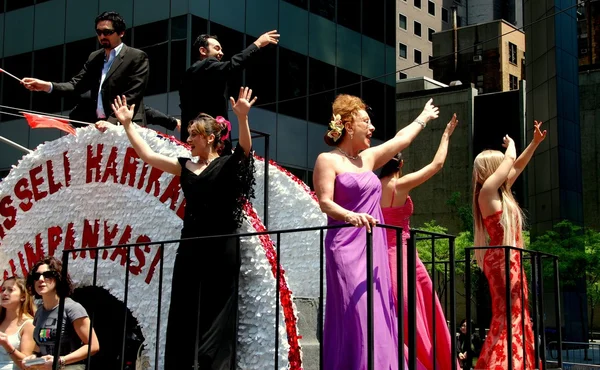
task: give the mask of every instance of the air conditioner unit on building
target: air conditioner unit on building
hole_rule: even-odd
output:
[[[479,88],[477,89],[478,93],[479,94],[483,94],[483,88]]]
[[[473,61],[476,62],[481,62],[482,60],[482,56],[480,55],[474,55],[473,57]]]

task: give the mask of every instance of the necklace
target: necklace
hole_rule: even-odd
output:
[[[359,158],[359,155],[353,156],[352,156],[348,154],[344,151],[341,148],[337,147],[337,150],[340,152],[346,157],[352,160],[355,160]]]
[[[203,164],[207,166],[216,158],[218,157],[212,157],[214,158],[200,159],[198,162],[198,164]]]

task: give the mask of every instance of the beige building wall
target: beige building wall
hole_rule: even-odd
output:
[[[501,52],[501,63],[502,85],[502,91],[506,91],[510,90],[510,75],[516,76],[519,80],[526,80],[524,64],[525,62],[525,34],[520,31],[510,32],[516,29],[510,24],[503,21],[500,24],[500,34],[503,35],[499,40],[499,45]],[[514,64],[509,61],[510,54],[509,51],[509,43],[515,44],[517,49],[516,58],[516,63]]]
[[[432,55],[432,43],[429,39],[429,31],[438,32],[452,27],[452,0],[396,0],[396,36],[397,41],[396,46],[396,64],[397,68],[396,79],[406,78],[419,77],[433,77],[433,72],[427,62]],[[458,7],[457,13],[460,21],[466,17],[466,11],[464,7]],[[415,51],[421,51],[421,62],[426,64],[419,66],[415,61]],[[406,45],[406,58],[400,57],[400,44]],[[421,25],[421,36],[415,35],[415,21]],[[401,16],[405,17],[406,21],[406,28],[401,27]],[[434,8],[434,14],[430,14],[429,9],[430,2]],[[420,8],[414,5],[420,3]],[[444,19],[441,18],[444,13]]]

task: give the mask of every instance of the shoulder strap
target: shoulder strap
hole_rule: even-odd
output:
[[[393,207],[394,200],[396,192],[396,188],[395,184],[396,180],[394,179],[393,189],[390,205],[390,207]]]

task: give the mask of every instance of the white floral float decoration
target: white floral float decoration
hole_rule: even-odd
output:
[[[13,275],[25,276],[35,262],[47,254],[61,258],[63,250],[86,248],[89,252],[71,253],[68,269],[77,286],[91,285],[96,254],[95,247],[141,242],[150,244],[132,249],[129,266],[128,307],[140,323],[145,339],[147,362],[154,365],[155,335],[159,326],[164,334],[167,322],[173,264],[177,245],[166,245],[163,258],[163,286],[159,324],[158,319],[158,302],[148,297],[158,297],[160,250],[154,243],[163,240],[174,240],[180,237],[184,204],[178,178],[148,166],[139,160],[130,145],[122,128],[113,128],[104,133],[90,127],[77,130],[77,136],[67,136],[41,145],[33,152],[23,157],[0,184],[0,272],[3,278]],[[282,256],[291,253],[290,260],[296,264],[288,271],[281,267],[280,292],[280,308],[275,307],[275,286],[276,256],[273,242],[268,235],[242,238],[242,265],[240,277],[238,352],[238,369],[263,369],[273,366],[275,350],[275,311],[280,313],[279,338],[279,364],[281,369],[301,369],[301,351],[298,343],[297,318],[287,277],[298,276],[298,281],[289,285],[308,294],[314,294],[314,279],[319,270],[319,263],[296,262],[298,258],[318,250],[319,240],[313,232],[308,241],[299,237],[282,242]],[[295,226],[321,226],[325,221],[307,187],[273,163],[270,172],[278,184],[270,190],[270,195],[283,193],[295,204]],[[107,288],[117,299],[124,300],[124,278],[127,253],[124,248],[98,252],[97,285]],[[152,130],[140,128],[140,133],[154,150],[166,155],[190,157],[189,149],[172,138],[165,139]],[[246,233],[265,230],[256,211],[248,203],[245,208],[246,220],[239,232]],[[273,202],[268,214],[271,220],[279,220],[291,204]],[[165,336],[159,342],[159,367],[162,367]],[[257,162],[257,173],[261,173],[263,162]],[[256,182],[262,184],[261,175]]]

